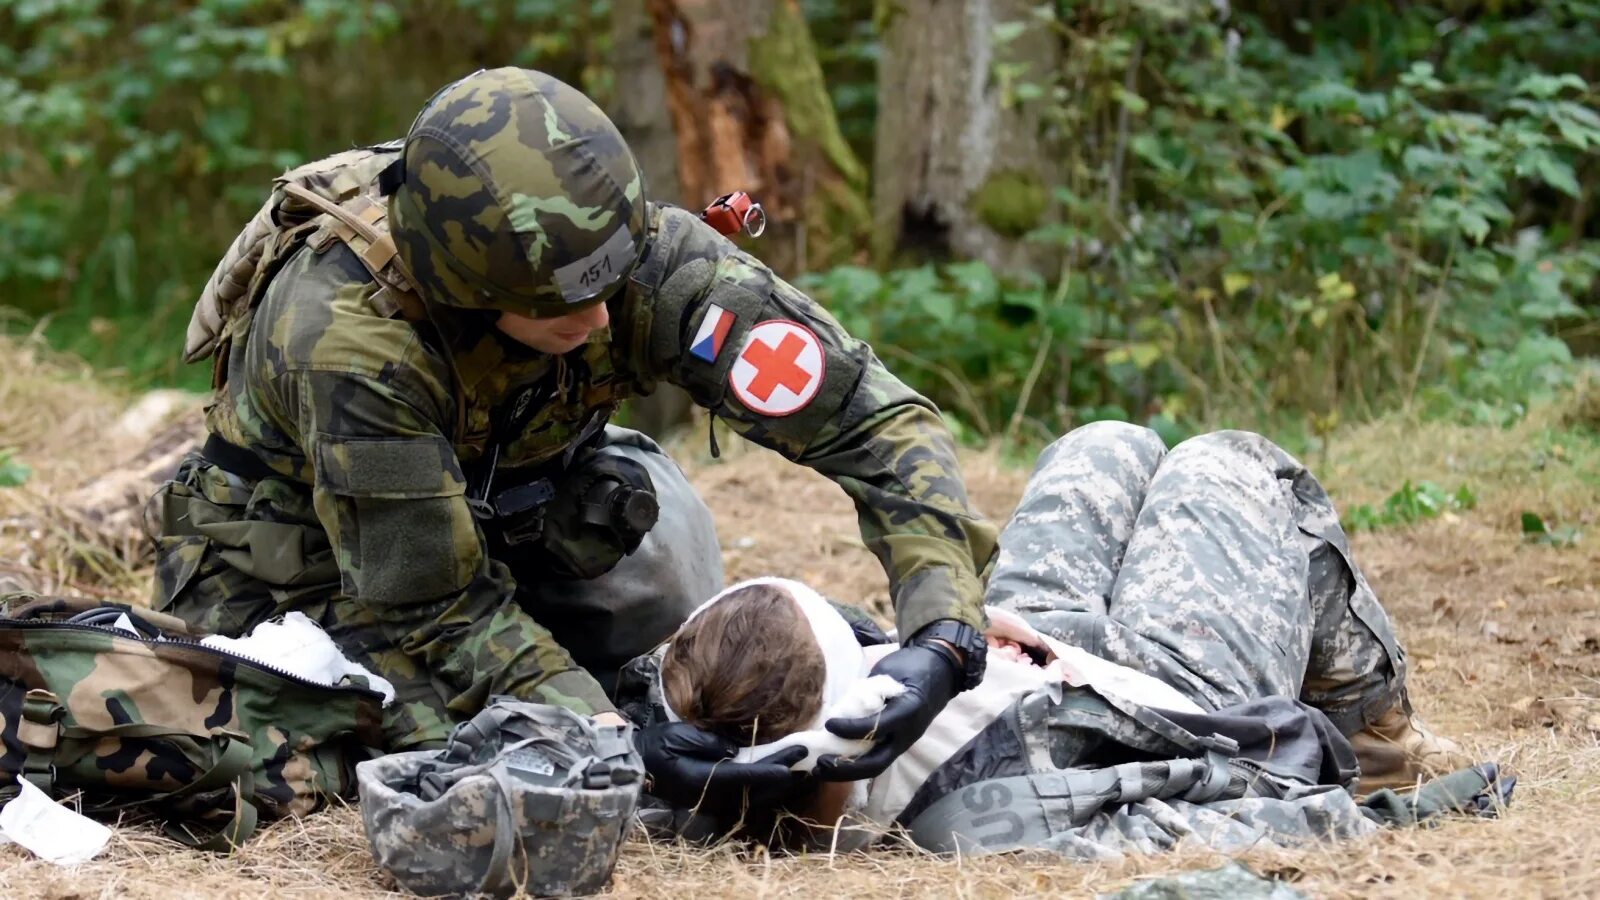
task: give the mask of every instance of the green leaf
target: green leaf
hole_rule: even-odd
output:
[[[1024,102],[1035,100],[1044,96],[1046,92],[1044,86],[1031,81],[1022,81],[1015,84],[1013,91],[1016,100]]]
[[[1338,221],[1349,217],[1356,212],[1356,205],[1348,194],[1336,193],[1318,189],[1306,190],[1301,199],[1305,213],[1313,219],[1323,221]]]
[[[1546,184],[1573,198],[1579,198],[1581,189],[1572,166],[1564,161],[1546,153],[1538,155],[1535,164],[1535,172]]]
[[[1355,89],[1337,81],[1322,81],[1302,90],[1294,99],[1295,106],[1302,111],[1313,113],[1344,112],[1356,112],[1359,94]]]
[[[844,302],[859,303],[874,300],[883,289],[883,278],[874,270],[864,267],[847,265],[838,267],[821,276],[820,285],[835,298]]]
[[[28,480],[32,473],[31,468],[17,460],[13,456],[13,451],[0,451],[0,488],[21,486]]]
[[[1563,139],[1577,149],[1586,149],[1592,144],[1600,144],[1600,115],[1588,108],[1571,102],[1562,102],[1555,105],[1555,112],[1551,118]]]
[[[985,263],[974,261],[948,264],[945,268],[946,276],[968,300],[971,305],[980,307],[991,305],[999,298],[1000,286],[993,270]]]
[[[1402,163],[1408,173],[1414,175],[1428,175],[1447,172],[1456,167],[1454,158],[1431,147],[1420,145],[1412,145],[1405,150],[1402,156]]]
[[[1516,94],[1544,99],[1555,96],[1568,86],[1582,92],[1587,89],[1587,84],[1583,78],[1575,74],[1568,73],[1557,76],[1539,73],[1526,76],[1512,91]]]
[[[1384,171],[1383,159],[1377,152],[1370,150],[1364,150],[1353,153],[1326,159],[1327,171],[1336,179],[1338,183],[1352,193],[1359,193],[1379,180]]]
[[[956,304],[955,299],[951,294],[941,291],[927,291],[916,298],[921,312],[940,324],[948,324],[954,319],[956,312]]]
[[[1536,513],[1524,510],[1521,515],[1521,530],[1524,535],[1537,535],[1547,533],[1546,525],[1542,517]]]
[[[991,31],[993,44],[1002,45],[1012,42],[1026,32],[1027,24],[1021,21],[1010,21],[995,24]]]
[[[1109,350],[1104,357],[1106,365],[1114,365],[1131,363],[1141,371],[1149,368],[1162,357],[1163,351],[1159,345],[1149,342],[1135,342]]]
[[[1112,92],[1117,101],[1135,115],[1141,115],[1149,109],[1149,103],[1144,97],[1125,89],[1120,85],[1113,85]]]
[[[1347,509],[1341,523],[1345,530],[1352,533],[1360,531],[1373,531],[1386,524],[1378,512],[1369,504],[1357,504]]]
[[[1438,517],[1446,511],[1473,509],[1476,505],[1477,497],[1469,486],[1463,485],[1451,494],[1432,481],[1413,482],[1408,479],[1376,509],[1369,505],[1356,505],[1348,509],[1342,521],[1347,531],[1374,530],[1384,527],[1410,524]]]

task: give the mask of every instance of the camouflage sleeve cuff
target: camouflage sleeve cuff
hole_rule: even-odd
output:
[[[573,669],[554,674],[543,680],[535,687],[533,701],[561,706],[583,715],[590,716],[617,711],[615,705],[595,678],[583,670]]]
[[[914,634],[930,623],[942,619],[956,620],[968,624],[981,632],[987,629],[988,622],[983,610],[981,584],[972,572],[949,566],[924,568],[903,580],[895,587],[895,601],[898,634],[903,638]]]

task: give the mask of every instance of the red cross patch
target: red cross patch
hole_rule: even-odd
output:
[[[787,416],[803,409],[815,398],[823,382],[826,360],[820,341],[811,329],[789,320],[769,320],[754,325],[728,376],[734,393],[743,404],[754,412],[771,417]]]

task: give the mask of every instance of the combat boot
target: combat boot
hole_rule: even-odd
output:
[[[1356,753],[1361,771],[1356,794],[1365,795],[1386,788],[1405,791],[1431,779],[1472,765],[1473,761],[1456,743],[1433,733],[1417,715],[1406,710],[1405,703],[1391,709],[1349,739]]]

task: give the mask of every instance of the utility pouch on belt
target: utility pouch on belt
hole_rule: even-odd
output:
[[[491,538],[492,555],[508,564],[518,581],[588,580],[607,573],[625,556],[635,551],[659,518],[659,504],[650,474],[641,463],[622,454],[586,448],[559,474],[519,482],[494,494],[489,504],[494,517],[484,525]]]
[[[191,847],[230,851],[250,836],[258,819],[306,813],[355,791],[354,766],[381,744],[382,695],[359,685],[323,686],[227,651],[198,644],[180,620],[150,610],[88,600],[0,594],[0,805],[13,798],[19,773],[56,799],[76,795],[85,814],[100,818],[129,816],[159,821],[167,835]]]

